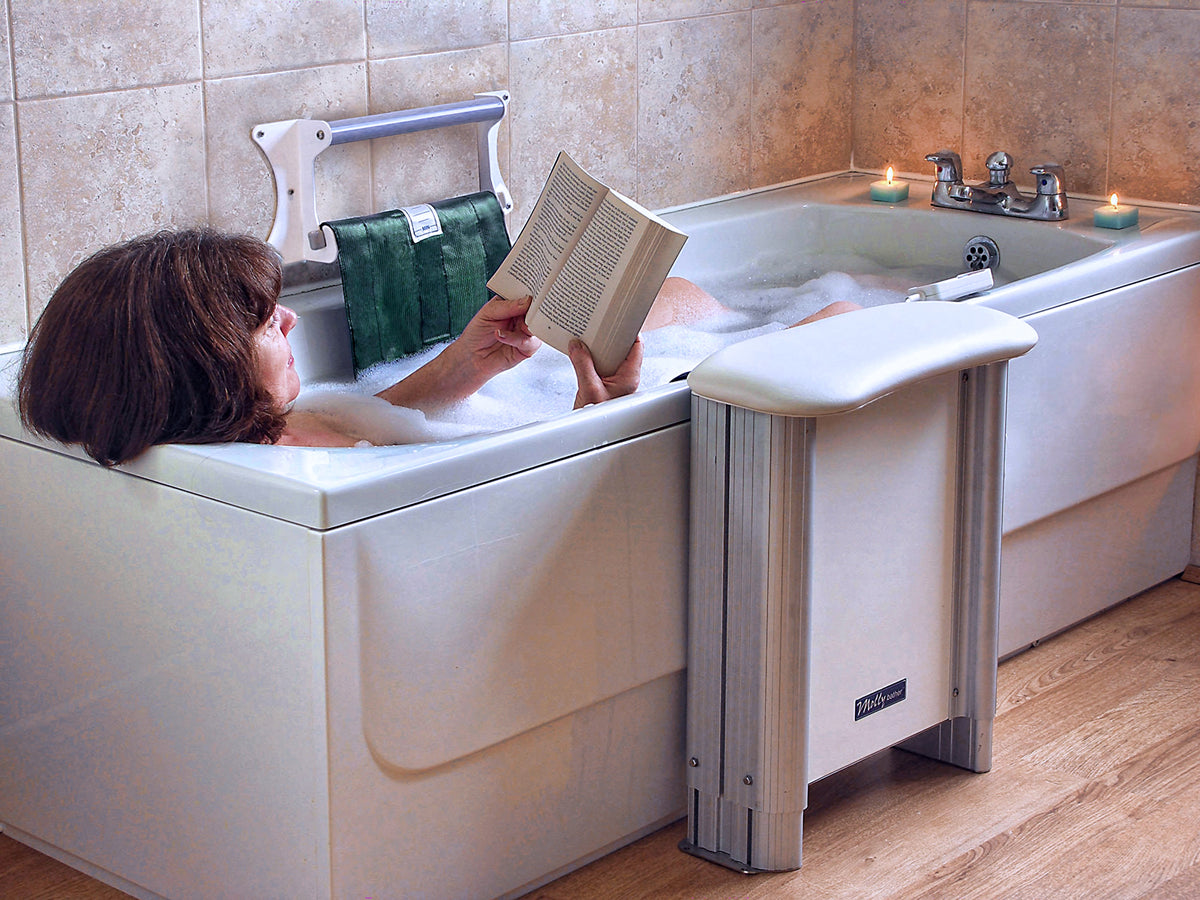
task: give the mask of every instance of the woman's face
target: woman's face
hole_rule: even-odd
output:
[[[296,399],[300,390],[300,380],[294,366],[294,360],[287,336],[297,321],[297,316],[290,308],[277,304],[271,316],[255,333],[258,369],[260,381],[283,408]]]

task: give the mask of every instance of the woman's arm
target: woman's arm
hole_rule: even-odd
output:
[[[477,391],[491,378],[532,356],[543,343],[529,332],[524,317],[532,300],[528,297],[511,301],[493,296],[470,321],[461,335],[436,357],[397,383],[379,392],[378,396],[398,406],[431,411],[462,401]],[[598,376],[589,349],[580,340],[569,344],[569,356],[576,373],[578,388],[574,404],[577,408],[632,393],[638,388],[643,355],[643,346],[640,336],[616,372],[605,378]]]
[[[532,298],[511,300],[493,297],[472,318],[462,333],[435,358],[400,381],[377,394],[395,405],[430,411],[445,407],[466,399],[493,377],[530,357],[541,346],[541,341],[530,333],[524,319]]]

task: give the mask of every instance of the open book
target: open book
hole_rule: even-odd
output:
[[[565,354],[570,339],[579,338],[590,348],[599,375],[611,375],[626,357],[687,236],[657,216],[592,177],[564,152],[560,152],[530,217],[505,260],[487,283],[489,289],[506,300],[532,295],[533,302],[525,318],[530,331]]]

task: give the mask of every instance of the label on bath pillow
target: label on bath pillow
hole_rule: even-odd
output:
[[[435,209],[429,203],[400,208],[408,222],[411,237],[414,244],[430,237],[440,236],[443,232],[441,222]]]

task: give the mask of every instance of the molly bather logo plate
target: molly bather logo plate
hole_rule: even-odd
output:
[[[855,721],[885,709],[906,699],[907,687],[906,679],[902,679],[894,683],[879,689],[855,701]]]

